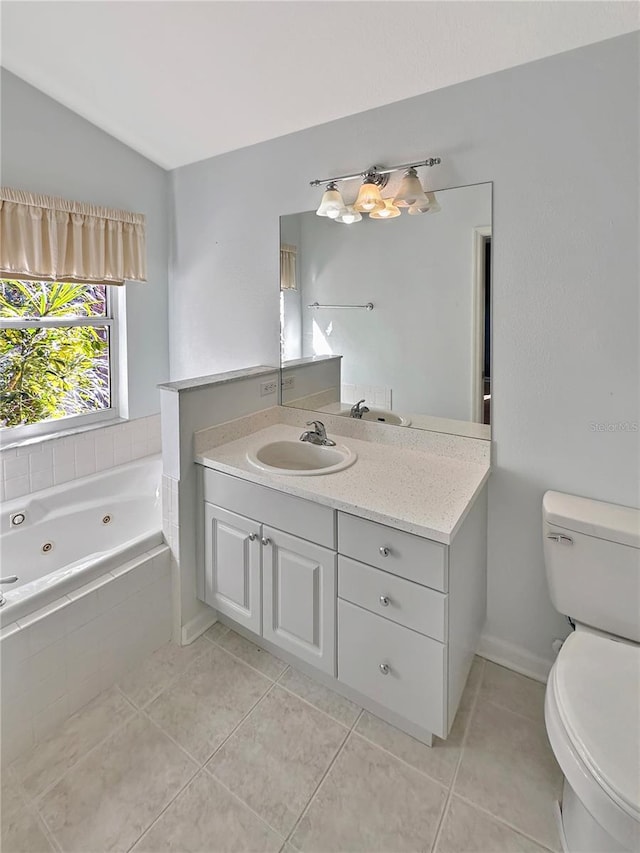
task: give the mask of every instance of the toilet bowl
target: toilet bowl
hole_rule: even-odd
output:
[[[545,699],[545,721],[551,745],[565,778],[561,812],[564,843],[571,853],[635,853],[640,850],[640,646],[578,630],[567,639],[550,674]]]
[[[559,814],[563,849],[569,853],[640,853],[640,510],[547,491],[543,499],[544,561],[552,600],[557,610],[571,617],[576,628],[562,646],[549,676],[545,699],[545,720],[550,743],[565,778]]]

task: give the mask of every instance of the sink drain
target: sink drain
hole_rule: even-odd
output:
[[[43,553],[47,553],[51,551],[53,548],[53,544],[49,542],[48,542],[44,544],[43,545],[41,549]]]
[[[110,515],[106,514],[102,519],[102,523],[105,524],[109,524],[111,521],[112,520]]]

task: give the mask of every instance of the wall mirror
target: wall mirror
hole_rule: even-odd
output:
[[[436,191],[436,209],[420,215],[402,215],[386,221],[367,217],[347,225],[310,211],[281,217],[281,360],[282,404],[391,424],[490,439],[491,403],[491,282],[492,184],[485,183]]]

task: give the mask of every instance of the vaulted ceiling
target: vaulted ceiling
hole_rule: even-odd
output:
[[[637,2],[471,2],[341,0],[230,2],[202,0],[94,0],[38,0],[31,2],[4,0],[1,5],[3,66],[164,167],[172,168],[257,142],[638,29]]]

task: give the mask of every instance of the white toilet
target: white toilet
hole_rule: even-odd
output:
[[[640,853],[640,511],[550,491],[543,498],[544,553],[549,587],[555,608],[575,622],[575,631],[565,640],[548,679],[545,706],[546,726],[550,742],[565,778],[561,810],[563,844],[569,853]]]

